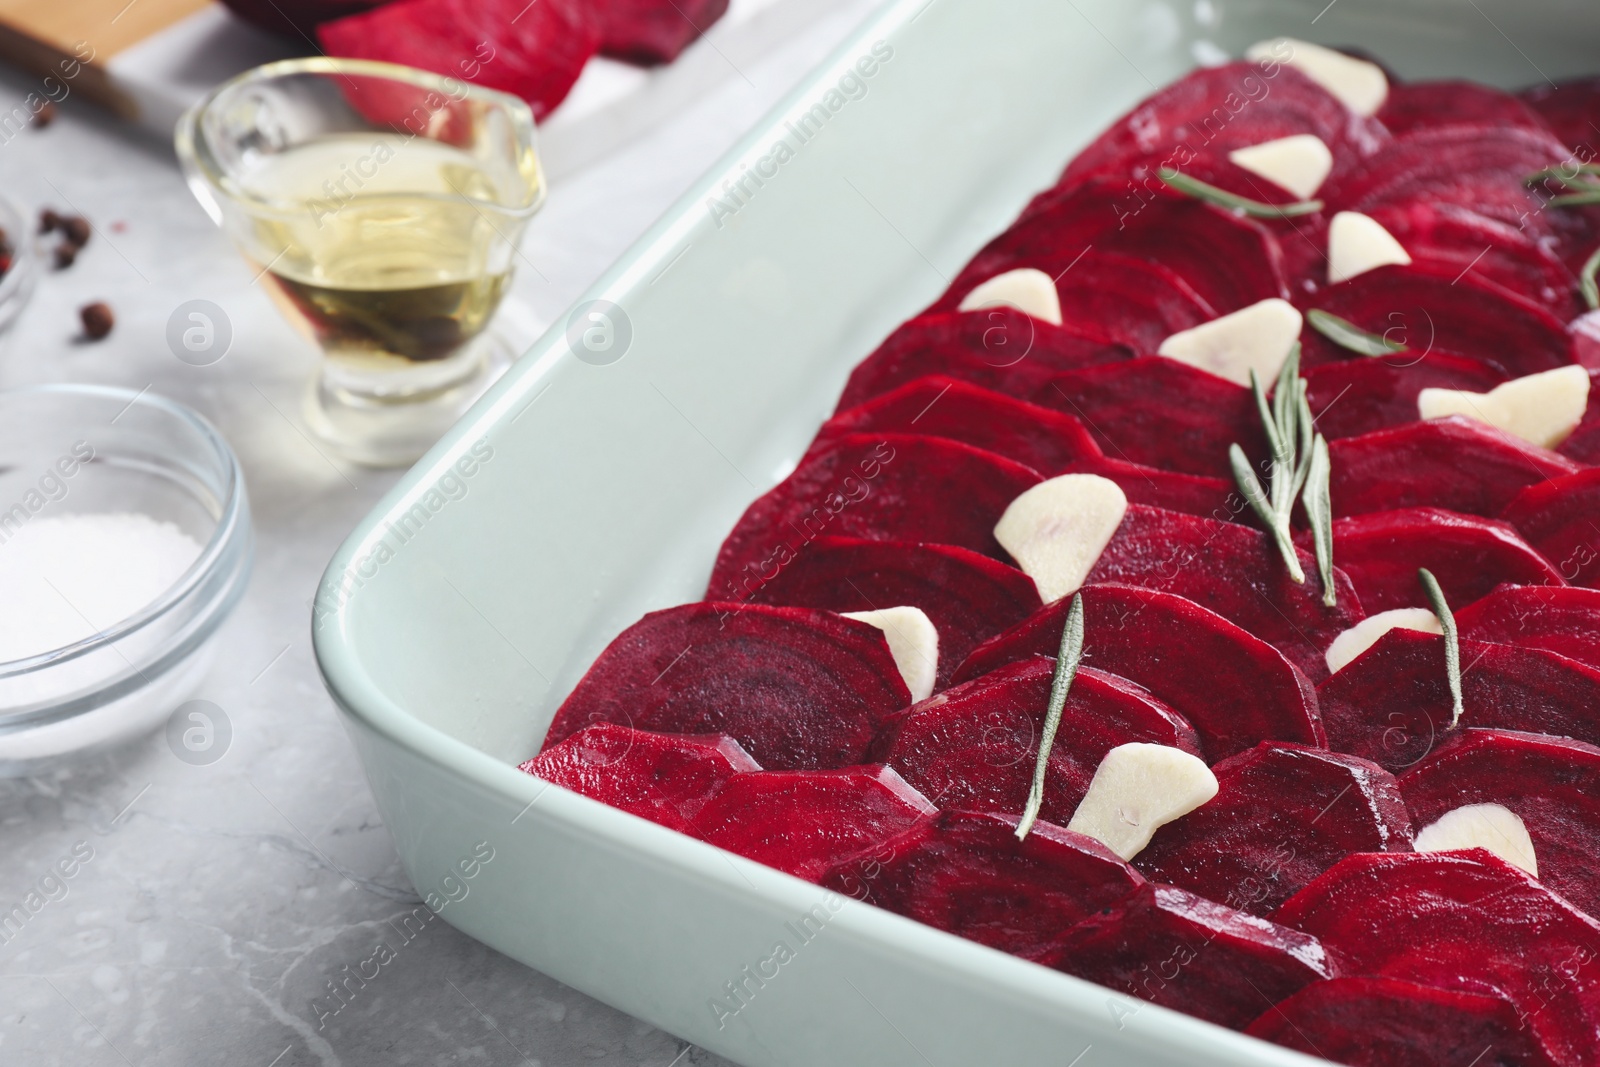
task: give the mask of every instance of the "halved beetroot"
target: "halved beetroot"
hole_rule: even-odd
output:
[[[1400,135],[1414,130],[1461,124],[1477,127],[1518,127],[1549,133],[1549,126],[1528,104],[1511,94],[1479,83],[1462,80],[1441,80],[1392,84],[1384,103],[1375,117],[1393,134]]]
[[[542,119],[564,99],[588,60],[599,48],[600,32],[586,10],[572,0],[546,0],[530,6],[522,0],[398,0],[375,9],[322,24],[316,34],[328,55],[400,63],[510,93],[528,101],[536,119]],[[395,115],[393,121],[403,124],[403,116]]]
[[[913,606],[922,609],[936,626],[939,638],[937,688],[945,688],[957,668],[978,644],[1024,619],[1041,605],[1033,581],[1022,572],[974,552],[952,546],[825,537],[812,542],[768,582],[751,578],[742,589],[713,590],[718,599],[819,608],[842,613],[873,610],[895,606]]]
[[[1037,957],[1056,945],[1065,931],[1088,916],[1124,900],[1144,884],[1141,876],[1100,842],[1044,821],[1036,822],[1024,841],[1016,839],[1017,818],[1000,814],[946,811],[931,823],[920,825],[882,846],[831,868],[821,884],[925,924],[1027,958]]]
[[[1408,266],[1379,267],[1321,291],[1315,306],[1411,349],[1412,357],[1437,351],[1476,360],[1509,377],[1520,377],[1575,363],[1573,344],[1563,322],[1537,303],[1470,274],[1459,278],[1438,266],[1418,262]],[[1365,358],[1335,345],[1307,325],[1302,335],[1308,367],[1337,360]]]
[[[1039,961],[1105,987],[1239,1030],[1259,1015],[1264,1006],[1280,1001],[1310,984],[1337,974],[1336,966],[1316,938],[1227,907],[1175,887],[1148,884],[1121,903],[1079,923],[1064,938],[1060,948]]]
[[[1532,486],[1516,497],[1501,515],[1572,584],[1592,588],[1600,586],[1600,476],[1600,468],[1590,468],[1577,473]]]
[[[1132,358],[1128,348],[1035,319],[1015,309],[996,307],[970,312],[956,311],[918,316],[901,326],[853,371],[835,411],[842,413],[884,393],[927,375],[944,375],[1012,396],[1028,398],[1052,373]]]
[[[1418,395],[1423,388],[1433,387],[1486,392],[1507,379],[1506,373],[1477,361],[1436,351],[1423,354],[1409,352],[1387,357],[1348,358],[1312,368],[1303,373],[1308,387],[1308,401],[1316,418],[1316,426],[1330,441],[1418,421]]]
[[[1589,465],[1600,464],[1600,380],[1600,322],[1600,311],[1574,321],[1569,328],[1579,336],[1579,362],[1588,369],[1590,377],[1590,401],[1579,424],[1568,437],[1557,446],[1557,451],[1582,464]]]
[[[1454,613],[1460,635],[1476,640],[1546,649],[1600,670],[1600,591],[1577,587],[1529,586],[1506,585]]]
[[[1284,261],[1277,239],[1264,224],[1173,192],[1152,181],[1160,191],[1147,193],[1130,208],[1119,204],[1130,196],[1126,179],[1097,178],[1066,191],[1046,193],[1035,199],[1017,222],[978,253],[953,282],[946,299],[963,295],[985,279],[1021,267],[1033,267],[1055,276],[1077,270],[1090,260],[1078,261],[1087,248],[1155,261],[1174,272],[1218,313],[1226,313],[1271,297],[1289,297]]]
[[[856,766],[832,771],[761,771],[736,776],[702,809],[690,825],[690,832],[711,844],[813,882],[836,864],[854,854],[880,845],[936,815],[934,806],[890,768],[882,766]]]
[[[1178,472],[1228,479],[1232,477],[1228,459],[1228,447],[1237,442],[1251,455],[1264,455],[1266,446],[1259,417],[1249,390],[1174,359],[1152,356],[1055,375],[1031,397],[1034,403],[1075,416],[1086,425],[1107,457]]]
[[[1332,503],[1335,516],[1342,516],[1423,506],[1480,516],[1498,516],[1518,493],[1532,484],[1578,471],[1577,463],[1477,421],[1457,415],[1338,440],[1330,445]]]
[[[673,829],[685,830],[696,814],[735,774],[762,769],[734,739],[723,735],[678,735],[647,732],[603,721],[583,729],[522,764],[519,770]]]
[[[1186,145],[1191,156],[1204,147],[1220,152],[1298,134],[1312,133],[1330,147],[1337,159],[1371,153],[1386,136],[1380,125],[1356,115],[1320,86],[1296,70],[1276,63],[1262,64],[1240,61],[1212,68],[1200,68],[1151,95],[1117,121],[1072,161],[1058,183],[1058,188],[1069,187],[1095,174],[1125,170],[1133,161],[1152,155],[1172,154],[1174,166],[1182,167],[1188,162],[1177,150]]]
[[[1522,819],[1534,846],[1539,881],[1591,915],[1600,912],[1600,748],[1569,739],[1522,732],[1471,729],[1452,737],[1402,777],[1400,785],[1418,831],[1457,808],[1475,804],[1497,804],[1509,809]]]
[[[1561,1067],[1537,1037],[1525,1027],[1515,1006],[1499,993],[1449,990],[1391,978],[1349,977],[1314,983],[1265,1012],[1244,1031],[1250,1035],[1313,1056],[1356,1067]]]
[[[699,602],[648,614],[612,641],[559,708],[545,740],[546,750],[593,723],[608,722],[661,733],[728,734],[764,766],[773,769],[836,767],[861,762],[882,720],[911,701],[881,631],[865,623],[813,609]]]
[[[820,536],[844,536],[875,540],[906,540],[961,546],[998,559],[1008,559],[993,535],[994,526],[1012,500],[1042,479],[1033,470],[989,452],[942,438],[900,434],[851,434],[838,437],[821,450],[814,452],[784,481],[751,504],[721,548],[708,588],[708,596],[730,587],[743,588],[749,574],[766,581]]]
[[[1600,142],[1600,134],[1595,133],[1595,125],[1600,123],[1600,78],[1581,78],[1553,85],[1542,83],[1517,94],[1536,111],[1564,143],[1574,149],[1585,147],[1588,151],[1584,158],[1593,159],[1597,153],[1594,146]]]
[[[1076,418],[948,377],[931,376],[920,378],[833,417],[822,426],[812,452],[841,434],[884,432],[913,433],[956,440],[1019,462],[1048,477],[1059,473],[1076,460],[1100,456],[1099,446]]]
[[[592,6],[601,28],[600,52],[605,55],[642,65],[652,65],[670,62],[726,13],[729,0],[601,0]]]
[[[1216,796],[1200,808],[1160,829],[1133,863],[1149,880],[1175,885],[1255,915],[1267,916],[1322,872],[1352,852],[1409,851],[1413,826],[1394,776],[1369,761],[1301,745],[1268,740],[1213,767],[1220,788]]]
[[[1395,628],[1318,688],[1318,701],[1330,747],[1371,761],[1396,773],[1413,765],[1442,742],[1451,729],[1452,701],[1448,685],[1443,637]],[[1545,650],[1461,639],[1463,710],[1460,727],[1491,727],[1573,737],[1594,745],[1600,742],[1600,671]]]
[[[1055,661],[1037,655],[931,697],[887,721],[872,751],[940,807],[1021,815],[1028,798],[1049,701]],[[1063,825],[1069,822],[1105,754],[1123,743],[1146,742],[1200,753],[1195,731],[1183,718],[1132,682],[1088,667],[1079,670],[1067,699],[1058,736],[1049,757],[1041,818]]]
[[[1223,479],[1175,472],[1128,462],[1097,454],[1073,463],[1061,472],[1095,474],[1117,483],[1129,502],[1209,517],[1223,521],[1252,522],[1254,517],[1233,483]]]
[[[1484,596],[1502,583],[1564,586],[1562,576],[1506,523],[1425,506],[1344,517],[1333,522],[1334,558],[1353,583],[1365,611],[1372,613],[1403,607],[1428,607],[1428,600],[1418,577],[1419,567],[1433,571],[1450,604],[1463,606]]]
[[[1082,589],[1085,617],[1084,662],[1142,686],[1188,720],[1198,732],[1205,755],[1214,762],[1269,739],[1318,744],[1324,743],[1314,690],[1305,676],[1273,647],[1219,615],[1178,595],[1124,585],[1096,584]],[[1069,605],[1065,598],[1038,611],[1026,621],[980,646],[956,672],[956,682],[977,678],[1025,657],[1056,654]]]
[[[1470,992],[1497,991],[1512,1001],[1524,1021],[1561,1064],[1592,1064],[1600,1030],[1600,924],[1519,870],[1480,849],[1467,852],[1357,854],[1341,862],[1293,897],[1274,918],[1316,937],[1347,973],[1394,978]]]
[[[1055,276],[1063,322],[1069,329],[1141,352],[1154,352],[1166,337],[1211,320],[1217,313],[1180,275],[1158,262],[1130,255],[1082,248],[1074,250],[1066,265],[1046,272]],[[932,312],[953,312],[971,289],[991,275],[964,277],[928,310]],[[1011,262],[995,274],[1032,263]]]
[[[1327,676],[1323,652],[1338,634],[1365,616],[1351,579],[1335,567],[1337,607],[1325,608],[1315,562],[1308,553],[1300,552],[1300,562],[1307,577],[1304,585],[1294,584],[1268,534],[1242,525],[1131,504],[1124,520],[1089,575],[1086,584],[1113,582],[1177,594],[1223,616],[1276,648],[1313,680]]]

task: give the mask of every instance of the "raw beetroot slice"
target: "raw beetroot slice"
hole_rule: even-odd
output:
[[[1579,424],[1566,439],[1557,446],[1557,451],[1582,464],[1589,465],[1600,464],[1600,380],[1600,370],[1595,369],[1600,363],[1600,312],[1592,312],[1569,324],[1569,329],[1577,337],[1579,362],[1588,369],[1590,378],[1590,401]]]
[[[1068,927],[1126,898],[1142,886],[1144,881],[1130,866],[1096,840],[1042,821],[1035,823],[1024,841],[1016,839],[1017,819],[997,814],[945,811],[932,823],[920,825],[898,838],[833,868],[821,881],[830,888],[940,929],[1029,959],[1054,947]]]
[[[702,809],[692,823],[689,831],[707,842],[807,880],[817,881],[828,869],[854,854],[881,844],[935,815],[934,805],[887,766],[858,766],[829,771],[765,771],[736,776]]]
[[[1473,729],[1452,737],[1402,777],[1400,785],[1419,831],[1460,806],[1492,803],[1509,809],[1521,818],[1533,843],[1539,881],[1593,916],[1600,908],[1600,748],[1568,739],[1521,732]]]
[[[1335,516],[1342,516],[1422,506],[1487,517],[1499,515],[1517,494],[1532,484],[1578,471],[1578,465],[1559,455],[1460,415],[1334,441],[1330,446],[1332,503]]]
[[[1234,484],[1219,478],[1179,473],[1096,455],[1071,464],[1061,473],[1082,473],[1098,475],[1119,484],[1129,502],[1227,521],[1254,521],[1246,503],[1236,490]]]
[[[1549,128],[1539,114],[1517,97],[1498,89],[1470,81],[1446,80],[1392,84],[1382,106],[1375,117],[1392,133],[1398,135],[1415,129],[1464,124],[1477,127],[1518,127],[1548,133]]]
[[[592,723],[609,722],[662,733],[724,733],[735,739],[765,767],[775,769],[834,767],[861,762],[882,719],[909,704],[910,696],[879,629],[820,610],[699,602],[649,614],[618,636],[603,652],[558,711],[546,739],[546,750]]]
[[[853,371],[836,410],[841,413],[900,386],[929,375],[943,375],[1025,400],[1053,373],[1132,358],[1127,348],[1038,320],[1012,308],[994,307],[970,312],[956,311],[918,316],[901,326]]]
[[[1523,1026],[1519,1012],[1511,1002],[1497,993],[1449,990],[1396,979],[1372,977],[1348,977],[1314,983],[1265,1012],[1244,1032],[1293,1050],[1358,1067],[1561,1067],[1537,1037]]]
[[[1124,902],[1078,924],[1066,936],[1060,949],[1040,961],[1108,988],[1239,1030],[1259,1015],[1262,1009],[1317,981],[1334,975],[1335,967],[1316,938],[1227,907],[1174,887],[1148,884]]]
[[[1206,756],[1215,762],[1268,739],[1322,744],[1323,736],[1315,694],[1308,679],[1276,649],[1217,614],[1175,594],[1114,584],[1097,584],[1082,589],[1085,617],[1084,663],[1128,679],[1148,690],[1194,725]],[[1037,612],[1025,622],[979,647],[954,676],[957,682],[978,678],[1009,663],[1034,655],[1055,655],[1070,603],[1065,598]]]
[[[1577,587],[1527,586],[1506,585],[1454,613],[1460,635],[1471,639],[1548,650],[1600,670],[1600,591]]]
[[[1037,404],[1073,415],[1089,428],[1107,457],[1176,472],[1230,479],[1228,447],[1237,442],[1252,456],[1266,453],[1259,415],[1247,389],[1173,359],[1153,356],[1059,374],[1040,387],[1031,399]]]
[[[786,480],[752,503],[722,546],[708,589],[709,596],[731,587],[743,587],[749,574],[767,580],[820,536],[846,536],[874,540],[908,540],[965,547],[997,559],[1008,558],[994,537],[993,528],[1011,501],[1042,479],[1031,469],[981,449],[940,438],[901,434],[844,434],[809,456]]]
[[[947,377],[931,376],[918,379],[855,408],[837,414],[821,427],[813,452],[834,437],[849,433],[895,432],[920,434],[959,441],[1021,463],[1048,477],[1059,473],[1076,460],[1100,456],[1100,450],[1092,437],[1075,418]]]
[[[842,613],[902,606],[920,607],[934,624],[939,636],[937,688],[944,688],[959,665],[978,644],[1024,619],[1041,605],[1033,581],[1022,572],[971,551],[951,546],[819,537],[767,582],[748,581],[743,589],[713,590],[718,599],[819,608]]]
[[[1395,628],[1318,688],[1318,701],[1331,748],[1370,760],[1396,773],[1417,763],[1450,733],[1452,702],[1447,677],[1443,637]],[[1461,639],[1463,710],[1460,727],[1492,727],[1568,736],[1590,743],[1600,743],[1600,671],[1544,650]]]
[[[1131,504],[1125,518],[1088,577],[1086,584],[1109,582],[1143,587],[1182,596],[1220,615],[1267,642],[1314,680],[1326,677],[1325,650],[1338,634],[1363,617],[1362,605],[1348,577],[1335,567],[1337,607],[1324,607],[1315,561],[1307,552],[1299,553],[1306,584],[1294,584],[1268,534],[1241,525]]]
[[[1194,812],[1161,828],[1133,863],[1151,881],[1172,884],[1256,915],[1267,916],[1328,867],[1352,852],[1409,851],[1412,838],[1411,819],[1392,774],[1364,760],[1319,749],[1273,741],[1224,760],[1213,768],[1220,788],[1216,796]]]
[[[399,0],[376,9],[321,25],[317,34],[328,55],[391,62],[416,67],[517,95],[529,103],[537,120],[543,118],[562,101],[599,45],[600,33],[584,9],[571,0],[545,0],[530,6],[521,0]]]
[[[1432,570],[1451,605],[1465,605],[1485,595],[1501,583],[1560,586],[1565,583],[1553,567],[1505,522],[1462,515],[1436,508],[1418,507],[1371,513],[1336,520],[1333,524],[1334,558],[1353,583],[1363,606],[1370,614],[1402,607],[1428,607],[1428,600],[1418,577],[1418,568]]]
[[[1422,354],[1410,352],[1390,356],[1340,360],[1309,369],[1303,376],[1308,388],[1308,401],[1316,419],[1316,426],[1330,441],[1414,422],[1419,419],[1418,396],[1422,389],[1431,387],[1486,392],[1507,379],[1502,371],[1477,361],[1438,352]]]
[[[1600,78],[1585,78],[1561,82],[1557,85],[1541,84],[1521,92],[1519,96],[1537,112],[1564,143],[1574,149],[1587,147],[1587,158],[1595,158],[1594,146],[1600,138],[1593,127],[1600,122]]]
[[[873,752],[941,807],[1021,815],[1028,797],[1048,705],[1055,664],[1050,658],[1035,656],[929,698],[886,722]],[[1198,742],[1190,725],[1143,689],[1113,675],[1083,667],[1076,676],[1065,705],[1059,733],[1048,761],[1041,817],[1065,826],[1070,820],[1106,752],[1122,744],[1140,742],[1164,745],[1199,754]]]
[[[1501,515],[1572,584],[1592,588],[1600,586],[1600,517],[1600,468],[1594,468],[1529,487],[1514,500]]]
[[[600,0],[592,6],[601,30],[600,50],[602,54],[642,65],[653,65],[671,61],[726,13],[729,0]]]
[[[685,830],[696,814],[735,774],[762,769],[734,739],[719,735],[677,735],[654,733],[603,722],[582,729],[519,766],[524,772],[673,829]]]
[[[1315,306],[1410,349],[1409,359],[1437,351],[1476,360],[1509,377],[1520,377],[1575,363],[1573,343],[1563,323],[1542,306],[1487,281],[1468,276],[1458,278],[1445,269],[1418,262],[1408,266],[1383,266],[1322,290]],[[1308,324],[1302,334],[1308,367],[1335,360],[1363,358],[1333,344]]]
[[[1600,1034],[1600,924],[1520,871],[1481,849],[1467,852],[1359,854],[1345,859],[1291,899],[1274,918],[1318,938],[1340,961],[1345,973],[1395,978],[1470,992],[1494,990],[1508,996],[1532,1031],[1562,1063],[1591,1064]]]

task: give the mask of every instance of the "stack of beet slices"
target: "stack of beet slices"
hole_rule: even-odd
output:
[[[1591,179],[1576,140],[1600,125],[1600,81],[1516,96],[1458,83],[1399,84],[1373,63],[1282,40],[1164,88],[1092,143],[950,287],[855,368],[839,408],[790,477],[753,503],[720,549],[704,601],[650,614],[615,639],[561,707],[530,773],[652,821],[965,938],[1264,1039],[1362,1067],[1600,1065],[1600,473],[1589,394],[1581,271],[1600,241],[1597,210],[1555,198]],[[1132,845],[1085,814],[1114,794],[1114,763],[1148,758],[1199,769],[1205,797],[1154,821]],[[1241,495],[1241,464],[1269,484],[1276,426],[1300,409],[1299,446],[1327,456],[1327,503],[1313,515],[1293,502],[1283,535]],[[1040,753],[1070,604],[1082,604],[1083,647],[1051,747]],[[1018,838],[1039,764],[1038,821]],[[1250,376],[1278,389],[1258,409]],[[1435,575],[1445,608],[1417,574]]]

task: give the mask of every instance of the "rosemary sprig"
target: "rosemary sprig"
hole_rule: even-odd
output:
[[[1325,438],[1316,433],[1313,442],[1307,479],[1302,500],[1313,537],[1314,549],[1323,590],[1322,602],[1327,607],[1334,607],[1337,603],[1332,561],[1333,555],[1331,499],[1330,495],[1331,465],[1329,451]],[[1309,418],[1309,410],[1304,410],[1302,417]]]
[[[1589,310],[1600,310],[1600,284],[1597,284],[1597,272],[1600,272],[1600,247],[1587,259],[1580,273],[1580,288]]]
[[[1584,185],[1585,192],[1559,195],[1549,199],[1548,204],[1555,207],[1567,207],[1600,204],[1600,186]]]
[[[1440,621],[1445,641],[1447,675],[1453,704],[1450,728],[1454,729],[1458,724],[1464,709],[1463,704],[1458,631],[1454,617],[1442,590],[1433,574],[1427,568],[1421,568],[1418,573],[1432,610]]]
[[[1371,356],[1389,355],[1409,351],[1405,345],[1392,342],[1386,338],[1363,330],[1347,320],[1320,309],[1310,309],[1306,315],[1307,321],[1317,332],[1339,346],[1362,355]]]
[[[1571,174],[1564,173],[1561,166],[1553,166],[1534,173],[1525,178],[1525,183],[1531,185],[1539,184],[1553,180],[1566,187],[1586,187],[1594,183],[1580,181],[1580,177],[1600,175],[1600,165],[1590,164],[1579,164]]]
[[[1236,210],[1253,217],[1270,218],[1291,218],[1314,213],[1324,208],[1321,200],[1309,200],[1277,205],[1251,199],[1232,193],[1168,167],[1158,170],[1159,179],[1177,192],[1232,210]]]
[[[1024,840],[1036,821],[1042,806],[1048,759],[1052,750],[1068,694],[1081,661],[1084,641],[1084,612],[1082,598],[1081,593],[1075,595],[1070,605],[1056,662],[1048,706],[1030,792],[1023,815],[1015,832],[1019,841]]]

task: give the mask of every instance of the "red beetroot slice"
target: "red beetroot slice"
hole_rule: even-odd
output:
[[[1330,748],[1367,759],[1397,773],[1417,763],[1450,733],[1452,705],[1446,670],[1443,637],[1397,628],[1383,635],[1372,647],[1318,687],[1318,700]],[[1460,643],[1464,708],[1460,726],[1501,728],[1572,737],[1593,744],[1600,741],[1600,671],[1544,650],[1462,639]]]
[[[940,807],[1021,815],[1029,794],[1047,709],[1055,666],[1054,660],[1035,656],[940,693],[892,718],[884,727],[873,751]],[[1048,760],[1041,818],[1063,825],[1070,821],[1105,753],[1120,745],[1138,742],[1158,744],[1200,754],[1194,729],[1171,709],[1131,682],[1087,667],[1077,674],[1065,705],[1059,733]]]
[[[775,769],[834,767],[861,762],[882,719],[911,702],[881,631],[863,622],[812,609],[699,602],[646,615],[608,645],[558,711],[546,739],[546,750],[592,723],[611,722],[662,733],[728,734],[765,767]]]
[[[1510,1001],[1497,993],[1448,990],[1396,979],[1369,977],[1348,977],[1315,983],[1265,1012],[1244,1031],[1250,1035],[1302,1053],[1359,1067],[1561,1067],[1537,1037],[1523,1026],[1518,1011]]]
[[[1499,515],[1517,494],[1528,486],[1578,471],[1578,465],[1561,456],[1464,416],[1454,416],[1334,441],[1330,446],[1332,504],[1336,517],[1422,506],[1487,517]]]
[[[971,312],[948,312],[918,316],[901,326],[853,371],[836,410],[841,413],[926,375],[943,375],[1025,400],[1054,372],[1132,358],[1127,348],[1047,323],[1010,308],[994,307]]]
[[[840,436],[822,450],[810,454],[787,479],[752,503],[722,546],[708,589],[711,596],[731,586],[742,587],[750,574],[764,579],[794,559],[810,542],[821,536],[846,536],[872,540],[908,540],[965,547],[997,559],[1007,558],[993,535],[994,527],[1010,502],[1042,479],[1031,469],[986,451],[945,439],[903,434],[853,434]]]
[[[1501,515],[1572,584],[1591,588],[1600,587],[1600,467],[1590,469],[1532,486],[1515,498]]]
[[[1247,389],[1178,361],[1157,355],[1055,375],[1033,395],[1034,403],[1078,417],[1095,437],[1105,455],[1111,458],[1182,473],[1230,479],[1228,447],[1236,442],[1253,456],[1266,452],[1258,413]]]
[[[1276,649],[1226,619],[1178,595],[1124,585],[1097,584],[1082,589],[1085,617],[1084,663],[1135,682],[1182,715],[1197,729],[1205,755],[1212,761],[1235,755],[1266,739],[1324,744],[1315,694],[1309,680]],[[957,682],[977,678],[1025,657],[1056,654],[1069,605],[1065,598],[1038,611],[1026,621],[980,646],[954,675]]]
[[[1508,376],[1517,378],[1575,363],[1573,343],[1562,322],[1537,303],[1470,275],[1458,279],[1449,272],[1421,262],[1406,266],[1381,267],[1322,290],[1315,305],[1366,330],[1407,346],[1413,356],[1438,351],[1479,361]],[[1365,358],[1333,344],[1307,324],[1302,336],[1308,365],[1314,366],[1334,360]]]
[[[1450,604],[1464,606],[1504,583],[1564,586],[1561,575],[1506,523],[1428,507],[1415,507],[1353,516],[1333,522],[1334,558],[1352,582],[1367,613],[1375,613],[1396,608],[1429,606],[1417,570],[1425,567],[1434,573]]]
[[[1299,586],[1290,578],[1281,555],[1267,534],[1247,526],[1131,504],[1123,522],[1088,576],[1086,585],[1111,581],[1180,595],[1226,618],[1270,644],[1315,681],[1328,673],[1323,653],[1337,635],[1365,616],[1349,577],[1336,567],[1336,607],[1324,607],[1315,560],[1303,550],[1298,554],[1307,582]]]
[[[1548,650],[1600,670],[1600,591],[1577,587],[1527,586],[1506,585],[1454,613],[1460,635],[1471,639]]]
[[[1129,208],[1119,203],[1127,197],[1127,182],[1104,177],[1063,192],[1050,192],[1037,197],[1017,222],[978,253],[950,287],[949,294],[964,294],[989,277],[1020,267],[1035,267],[1055,277],[1080,268],[1079,256],[1088,248],[1156,261],[1173,271],[1213,309],[1223,314],[1268,298],[1288,296],[1286,268],[1278,240],[1264,224],[1167,190],[1148,193]]]
[[[882,766],[858,766],[829,771],[763,771],[736,776],[697,814],[689,831],[709,843],[804,879],[816,881],[830,868],[851,855],[879,845],[937,814],[933,805],[890,768]]]
[[[920,607],[934,624],[939,636],[937,687],[944,688],[959,665],[978,644],[1024,619],[1041,605],[1033,580],[1022,572],[972,551],[951,546],[819,537],[767,582],[750,579],[742,589],[712,590],[718,599],[819,608],[842,613],[902,606]]]
[[[1141,887],[1144,881],[1130,866],[1096,840],[1043,821],[1036,822],[1023,842],[1016,839],[1017,818],[989,813],[946,811],[931,823],[921,825],[885,845],[834,867],[821,881],[826,886],[939,929],[1027,958],[1033,958],[1056,946],[1065,930],[1094,913],[1119,903]]]
[[[570,0],[546,0],[527,8],[521,0],[399,0],[376,9],[321,25],[317,34],[328,55],[400,63],[514,94],[530,104],[536,119],[542,119],[562,101],[599,45],[600,32],[583,8]]]
[[[1573,322],[1568,328],[1578,337],[1579,362],[1588,369],[1590,377],[1590,401],[1579,424],[1568,437],[1557,446],[1557,451],[1582,464],[1589,465],[1600,464],[1600,380],[1600,370],[1595,369],[1600,363],[1600,312],[1595,312]]]
[[[719,735],[676,735],[655,733],[603,722],[583,729],[519,766],[522,771],[672,829],[685,830],[695,815],[735,774],[762,769],[734,739]]]
[[[1568,739],[1521,732],[1475,729],[1453,736],[1402,777],[1400,785],[1419,831],[1457,808],[1475,804],[1497,804],[1509,809],[1522,819],[1534,846],[1539,881],[1591,915],[1600,910],[1600,748]]]
[[[1057,187],[1068,187],[1094,174],[1118,170],[1143,157],[1157,156],[1181,169],[1201,149],[1220,152],[1298,134],[1312,133],[1329,146],[1337,158],[1362,156],[1375,148],[1386,135],[1376,123],[1358,116],[1299,71],[1274,63],[1266,65],[1240,61],[1213,68],[1200,68],[1151,95],[1117,121],[1068,165]]]
[[[1247,504],[1237,492],[1234,484],[1223,479],[1168,471],[1098,455],[1072,463],[1061,472],[1095,474],[1117,483],[1129,502],[1228,521],[1248,522],[1253,520]]]
[[[1275,918],[1314,936],[1338,959],[1345,973],[1395,978],[1471,992],[1497,991],[1511,1000],[1533,1032],[1561,1063],[1592,1064],[1600,1029],[1600,924],[1519,870],[1480,849],[1467,852],[1359,854],[1345,859],[1290,900]]]
[[[1566,145],[1574,149],[1585,148],[1584,160],[1592,160],[1596,154],[1595,146],[1600,137],[1595,131],[1595,125],[1600,123],[1600,78],[1582,78],[1563,82],[1553,86],[1543,83],[1523,91],[1518,95],[1534,109]]]
[[[1047,271],[1055,277],[1063,322],[1067,328],[1142,352],[1155,351],[1169,335],[1195,327],[1216,317],[1214,309],[1176,272],[1150,259],[1090,249],[1076,249],[1066,266]],[[952,287],[929,311],[954,311],[967,291],[996,274],[1030,264],[1013,262],[991,275],[966,277],[962,288]]]
[[[601,0],[593,5],[601,32],[600,50],[602,54],[641,65],[652,65],[670,62],[726,13],[729,0]]]
[[[1108,988],[1235,1029],[1242,1029],[1266,1007],[1337,971],[1316,938],[1227,907],[1175,887],[1148,884],[1122,903],[1080,923],[1065,936],[1061,949],[1040,961]]]
[[[1072,417],[948,377],[932,376],[918,379],[855,408],[837,414],[821,427],[813,452],[833,437],[848,433],[892,432],[921,434],[955,440],[1006,457],[1048,476],[1059,473],[1076,460],[1100,456],[1100,449],[1083,425]]]
[[[1489,86],[1462,80],[1443,80],[1392,84],[1383,105],[1375,116],[1392,134],[1401,135],[1413,130],[1465,124],[1476,127],[1514,127],[1525,128],[1548,134],[1549,128],[1537,112],[1515,96]]]
[[[1409,352],[1391,356],[1344,359],[1312,368],[1303,374],[1308,388],[1308,401],[1316,418],[1316,426],[1330,441],[1414,422],[1419,418],[1417,402],[1421,389],[1431,387],[1487,392],[1507,379],[1504,372],[1480,362],[1435,351],[1424,354]]]
[[[1269,915],[1318,875],[1351,852],[1409,851],[1413,827],[1398,785],[1391,773],[1365,760],[1310,747],[1270,741],[1218,763],[1213,769],[1220,787],[1216,796],[1194,812],[1159,829],[1133,863],[1151,881],[1172,884],[1259,916]]]

